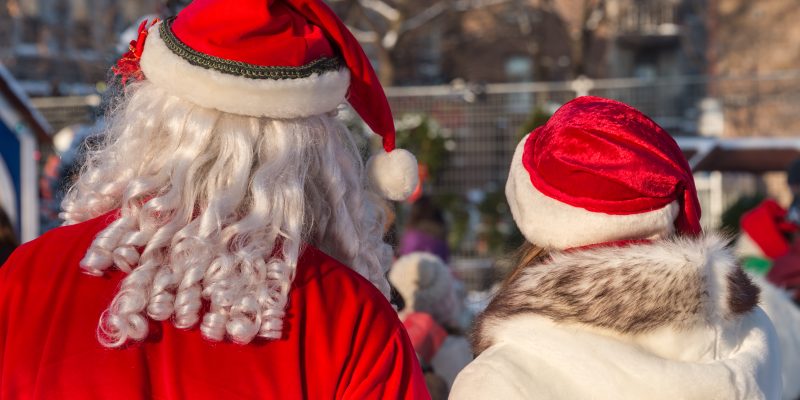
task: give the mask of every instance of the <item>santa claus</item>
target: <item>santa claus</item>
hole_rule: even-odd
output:
[[[125,87],[106,130],[104,143],[88,153],[85,167],[63,203],[65,225],[19,248],[0,271],[0,398],[282,398],[427,398],[425,383],[403,327],[388,302],[389,286],[385,276],[393,251],[381,240],[384,214],[376,193],[397,201],[408,195],[416,185],[416,163],[410,153],[394,148],[394,129],[388,103],[366,56],[350,32],[321,0],[195,0],[176,17],[141,27],[140,35],[114,70]],[[337,107],[347,100],[383,141],[383,151],[364,168],[348,131],[335,118]]]

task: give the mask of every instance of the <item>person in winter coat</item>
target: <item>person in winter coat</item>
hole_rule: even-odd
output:
[[[765,260],[770,264],[770,268],[765,272],[766,279],[771,283],[787,291],[792,297],[796,303],[800,303],[800,237],[797,224],[788,218],[789,213],[773,200],[769,199],[744,215],[741,220],[742,234],[737,243],[740,255],[749,255],[753,258],[758,257]]]
[[[747,271],[763,276],[768,276],[775,261],[785,255],[791,252],[791,238],[798,229],[798,226],[787,219],[787,211],[772,199],[766,199],[752,209],[744,213],[740,219],[740,234],[735,243],[734,252],[741,260],[742,267]]]
[[[138,37],[114,70],[125,89],[106,126],[102,146],[86,154],[86,165],[63,203],[65,224],[18,248],[0,271],[0,398],[211,399],[424,399],[428,397],[423,374],[403,326],[388,301],[389,285],[385,275],[392,260],[393,250],[381,240],[384,216],[376,194],[398,201],[416,187],[416,161],[408,152],[394,148],[394,127],[386,98],[369,61],[351,33],[322,0],[195,0],[174,18],[141,27]],[[335,117],[337,107],[346,100],[384,140],[384,150],[364,168],[348,131]],[[364,186],[369,175],[373,188]]]
[[[675,141],[654,122],[630,106],[611,100],[588,96],[575,99],[559,109],[548,122],[523,139],[513,156],[506,192],[514,218],[528,242],[520,251],[517,266],[475,325],[473,336],[475,359],[458,375],[451,393],[451,399],[781,399],[781,375],[777,338],[770,320],[758,306],[758,289],[735,262],[723,239],[701,233],[699,205],[691,171]]]
[[[417,252],[425,252],[434,254],[447,263],[450,255],[447,240],[447,224],[441,209],[436,206],[431,198],[427,196],[422,196],[414,202],[411,208],[409,219],[404,229],[403,234],[398,245],[398,255],[402,256]]]
[[[417,252],[405,255],[396,260],[389,272],[389,279],[403,299],[406,306],[399,313],[423,366],[444,380],[447,390],[451,387],[456,376],[464,366],[472,360],[472,353],[468,342],[462,334],[469,323],[467,311],[456,292],[455,283],[451,270],[439,257],[429,253]]]
[[[790,296],[796,292],[788,292],[784,289],[793,289],[792,279],[780,280],[786,276],[781,274],[788,265],[786,261],[797,260],[798,249],[796,245],[790,245],[790,239],[799,227],[787,219],[787,212],[774,200],[768,199],[744,214],[740,221],[741,232],[734,248],[743,268],[760,290],[759,306],[767,313],[775,328],[780,348],[783,383],[783,399],[788,400],[800,399],[800,380],[795,379],[795,374],[800,368],[800,311]]]

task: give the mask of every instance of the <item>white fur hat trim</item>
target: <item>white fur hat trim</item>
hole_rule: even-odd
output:
[[[623,215],[614,215],[590,211],[564,203],[543,194],[533,186],[528,172],[523,165],[522,158],[528,135],[517,146],[512,161],[506,186],[506,196],[515,222],[527,240],[536,245],[549,248],[564,249],[612,241],[649,238],[666,235],[674,231],[674,222],[679,212],[679,203],[675,201],[660,209],[637,214]]]
[[[146,78],[158,86],[177,96],[201,106],[234,114],[275,118],[298,118],[321,114],[336,109],[338,105],[345,101],[350,81],[350,71],[345,67],[338,70],[296,79],[253,79],[229,74],[193,65],[171,51],[160,36],[159,29],[161,22],[150,27],[140,62],[141,68]]]

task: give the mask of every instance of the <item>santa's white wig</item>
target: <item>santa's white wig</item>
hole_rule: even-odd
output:
[[[367,190],[362,161],[347,129],[330,113],[303,118],[283,120],[236,115],[198,106],[174,96],[147,81],[130,85],[112,116],[102,145],[90,151],[80,176],[63,202],[65,223],[75,224],[119,208],[120,217],[97,235],[80,264],[85,271],[97,276],[114,267],[127,274],[109,308],[100,318],[97,337],[104,346],[118,347],[130,340],[143,340],[148,332],[147,316],[158,321],[172,318],[177,328],[190,328],[199,323],[203,335],[213,341],[223,340],[226,336],[237,343],[248,343],[256,337],[280,338],[290,288],[304,244],[314,245],[358,272],[388,297],[389,286],[384,274],[391,262],[392,250],[381,240],[385,215],[376,195]]]

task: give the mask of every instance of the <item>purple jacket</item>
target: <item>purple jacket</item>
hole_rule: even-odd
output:
[[[449,261],[449,249],[446,241],[422,231],[412,228],[407,228],[404,233],[400,241],[398,248],[398,255],[401,256],[414,252],[428,252],[438,256],[446,263]]]

